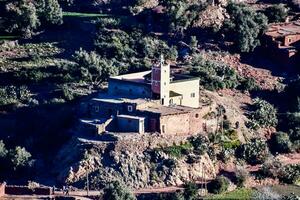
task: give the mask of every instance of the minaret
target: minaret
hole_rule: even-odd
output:
[[[159,94],[161,104],[165,106],[169,106],[169,99],[170,99],[169,95],[170,91],[169,92],[170,78],[170,64],[166,63],[164,59],[163,55],[161,55],[160,61],[158,65],[154,65],[152,68],[152,92],[156,94]]]

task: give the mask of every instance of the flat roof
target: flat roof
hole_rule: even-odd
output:
[[[92,101],[96,101],[110,103],[114,104],[119,103],[130,103],[143,104],[151,102],[155,102],[155,100],[144,98],[136,98],[133,96],[132,98],[128,97],[125,97],[121,95],[111,95],[107,93],[100,93],[98,96],[98,97],[92,99]]]
[[[300,21],[295,21],[293,22],[285,23],[281,23],[271,24],[268,28],[268,29],[265,34],[272,37],[281,37],[285,36],[292,35],[300,34]]]
[[[151,74],[151,70],[149,70],[147,71],[134,73],[126,74],[112,77],[109,79],[115,79],[120,80],[133,82],[140,83],[147,83],[146,79],[145,81],[145,76]]]
[[[192,111],[196,110],[196,108],[192,108],[183,106],[176,105],[170,106],[165,106],[159,104],[155,105],[149,106],[138,110],[142,111],[156,113],[162,115],[170,115],[181,114],[188,113]]]
[[[143,120],[146,118],[144,117],[129,115],[117,115],[118,118],[135,119],[136,120]]]
[[[114,80],[131,82],[136,83],[144,84],[148,84],[151,85],[151,74],[152,70],[146,70],[148,71],[133,73],[127,74],[111,77],[110,79]],[[192,76],[185,74],[175,73],[171,73],[170,76],[171,80],[172,79],[171,83],[173,83],[185,81],[200,80],[200,78],[198,77]],[[178,67],[175,67],[177,70],[178,72]],[[173,71],[171,67],[171,72]]]

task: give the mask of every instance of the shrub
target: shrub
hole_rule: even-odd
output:
[[[267,17],[263,14],[254,10],[250,7],[245,4],[234,3],[232,2],[228,4],[226,9],[228,14],[229,14],[230,18],[225,21],[222,28],[223,32],[228,39],[234,42],[234,45],[237,50],[241,52],[249,52],[254,50],[260,43],[259,38],[262,33],[267,27]]]
[[[266,9],[264,13],[268,18],[269,22],[273,23],[276,22],[285,22],[286,19],[288,15],[288,9],[282,4],[279,4],[271,6],[267,8]]]
[[[236,183],[238,187],[244,187],[244,185],[246,181],[249,176],[249,172],[242,166],[237,166],[236,172],[235,173]]]
[[[117,181],[115,181],[110,183],[104,188],[103,193],[104,191],[103,198],[103,199],[108,200],[136,200],[136,197],[123,185],[119,182]]]
[[[281,169],[279,172],[278,177],[281,182],[289,184],[295,184],[298,180],[299,182],[300,176],[300,164],[295,164],[293,165],[288,165],[282,168]]]
[[[255,139],[251,139],[251,141],[240,146],[236,151],[237,157],[241,158],[245,160],[250,164],[259,164],[263,163],[266,159],[269,153],[267,146],[266,141],[256,138]]]
[[[242,90],[243,91],[250,91],[257,90],[259,87],[256,82],[254,78],[245,78],[240,81],[240,86],[239,84],[238,89]]]
[[[26,149],[18,146],[14,148],[16,149],[10,151],[10,153],[11,163],[13,164],[13,168],[16,169],[22,167],[30,166],[31,162],[30,164],[31,155]]]
[[[264,128],[265,127],[276,126],[278,122],[277,116],[277,112],[273,105],[272,105],[266,101],[258,98],[255,98],[253,102],[253,110],[249,116],[250,120],[255,124],[258,124],[259,126]]]
[[[271,141],[272,143],[272,148],[274,152],[287,153],[292,151],[292,144],[291,142],[288,134],[283,132],[276,132],[272,137]]]
[[[188,143],[184,143],[179,145],[175,145],[175,144],[171,146],[163,148],[162,150],[167,154],[171,156],[179,158],[183,156],[181,155],[187,154],[188,154],[188,153],[193,147],[191,143],[187,142]]]
[[[279,170],[283,167],[281,162],[273,157],[268,157],[264,163],[263,164],[260,170],[261,174],[265,177],[277,178],[279,174]]]
[[[211,182],[209,185],[208,189],[213,193],[218,194],[225,192],[226,192],[229,186],[230,182],[227,177],[222,176],[218,176],[217,178],[212,181]]]
[[[191,143],[194,148],[194,150],[197,154],[202,155],[208,151],[209,146],[209,142],[208,138],[202,135],[197,135],[199,136],[189,138],[190,143]]]
[[[108,79],[111,75],[116,75],[118,72],[117,68],[115,67],[111,61],[100,57],[96,52],[88,52],[84,50],[80,49],[80,50],[75,52],[74,59],[78,66],[77,68],[79,69],[81,76],[81,80],[90,82],[97,86]]]
[[[193,53],[191,61],[190,59],[186,64],[190,67],[190,74],[194,76],[196,76],[200,78],[200,84],[205,88],[212,91],[220,89],[229,88],[234,88],[238,86],[238,76],[234,70],[228,66],[223,63],[211,60],[206,59],[202,54],[194,54]]]
[[[6,157],[8,153],[8,150],[7,150],[3,141],[4,140],[0,140],[0,159],[2,159]]]
[[[185,199],[186,200],[196,200],[198,199],[197,195],[198,197],[198,188],[197,184],[196,184],[192,182],[189,182],[185,184],[184,187],[184,191],[183,195]]]

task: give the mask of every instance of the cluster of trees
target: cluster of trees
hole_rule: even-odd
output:
[[[161,40],[154,36],[145,33],[140,29],[135,28],[120,24],[114,20],[106,20],[108,19],[99,21],[99,26],[101,27],[98,32],[95,42],[96,50],[99,55],[103,58],[110,60],[118,66],[118,70],[120,73],[124,73],[136,71],[140,71],[151,68],[152,63],[153,59],[159,58],[160,54],[164,54],[167,59],[176,60],[178,54],[177,50],[175,46],[169,46],[165,41]]]
[[[23,147],[17,146],[13,149],[7,149],[3,141],[1,139],[0,144],[0,164],[1,162],[0,169],[0,173],[3,177],[9,173],[18,171],[23,170],[21,171],[26,170],[31,167],[33,166],[33,161],[31,157],[31,154]]]
[[[259,37],[267,27],[268,20],[266,16],[262,13],[256,11],[244,4],[229,3],[226,9],[230,17],[229,19],[225,20],[224,24],[221,31],[225,34],[226,38],[234,42],[235,49],[241,52],[249,52],[254,50],[260,43]]]
[[[0,2],[0,12],[3,13],[1,17],[3,21],[4,26],[2,31],[6,31],[10,33],[19,34],[25,37],[31,37],[35,30],[36,30],[41,26],[46,26],[55,24],[56,25],[62,23],[62,10],[57,0],[39,0],[35,1],[25,0],[5,0]]]
[[[264,128],[270,127],[274,127],[278,124],[277,111],[275,107],[273,105],[266,101],[259,98],[255,98],[253,101],[252,110],[248,116],[250,120],[247,124],[248,127],[253,129],[257,129],[261,127]]]
[[[31,98],[30,92],[26,86],[21,86],[17,87],[13,86],[8,86],[4,87],[0,87],[0,106],[12,104],[23,103],[30,103],[28,102],[32,99]]]

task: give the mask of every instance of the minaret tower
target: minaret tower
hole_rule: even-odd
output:
[[[164,59],[163,55],[161,55],[160,62],[152,67],[152,92],[159,95],[161,104],[165,106],[169,106],[169,102],[170,96],[169,98],[170,89],[169,91],[170,79],[170,64],[166,63]]]

